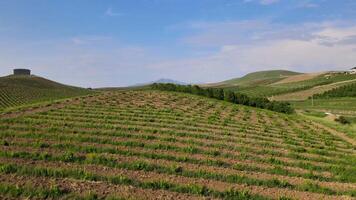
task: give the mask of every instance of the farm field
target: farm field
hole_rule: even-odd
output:
[[[179,93],[146,90],[148,91],[108,91],[60,102],[61,105],[48,105],[16,113],[2,113],[0,120],[0,197],[5,198],[31,198],[142,199],[356,199],[356,148],[354,143],[330,131],[326,127],[295,115],[287,115],[197,96]]]
[[[355,115],[350,116],[344,115],[341,116],[346,116],[346,119],[351,123],[349,124],[339,124],[341,123],[335,121],[336,116],[332,115],[327,115],[323,112],[311,110],[304,110],[306,111],[302,111],[302,115],[306,116],[308,119],[313,120],[318,123],[322,124],[335,130],[337,130],[344,133],[355,140],[356,138],[356,120]]]
[[[310,115],[309,118],[323,124],[336,129],[347,134],[351,137],[356,138],[356,97],[340,97],[338,98],[328,98],[314,99],[314,106],[311,100],[299,101],[292,101],[291,103],[293,107],[303,112],[307,115]],[[350,124],[343,125],[335,121],[336,116],[343,116],[347,118],[350,122]],[[324,113],[330,113],[328,115]]]
[[[300,109],[310,109],[323,111],[327,112],[331,112],[337,114],[351,116],[351,115],[356,116],[356,98],[354,97],[343,97],[339,98],[330,98],[314,99],[314,105],[312,105],[312,100],[310,99],[303,101],[291,101],[292,104],[295,108]]]
[[[242,85],[225,85],[220,87],[222,88],[245,94],[252,97],[271,97],[271,99],[281,101],[299,100],[303,100],[307,99],[310,95],[321,93],[347,84],[354,83],[356,79],[356,75],[336,74],[329,73],[325,73],[317,76],[310,76],[313,78],[304,80],[299,77],[302,75],[297,75],[291,76],[284,78],[277,82],[262,82],[258,84]],[[292,77],[297,77],[294,79],[301,79],[301,81],[294,81]],[[308,77],[308,74],[303,75]]]
[[[275,96],[274,95],[271,99],[279,101],[296,101],[305,100],[312,96],[316,94],[321,94],[327,91],[347,85],[356,83],[356,76],[355,79],[348,80],[346,81],[342,81],[334,83],[318,86],[313,87],[309,89],[283,94]]]
[[[292,77],[298,75],[302,74],[300,73],[291,71],[283,70],[270,70],[268,71],[261,71],[250,73],[240,78],[230,79],[232,80],[227,80],[216,84],[227,85],[242,86],[246,86],[259,85],[267,83],[272,84],[270,83],[275,83],[284,79]]]
[[[65,98],[83,95],[93,93],[90,91],[82,88],[69,86],[65,85],[45,79],[40,77],[34,76],[12,76],[0,77],[0,111],[8,108],[13,107],[35,103],[46,101],[50,101]]]

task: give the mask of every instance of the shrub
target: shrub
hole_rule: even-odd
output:
[[[334,120],[342,124],[350,124],[351,123],[348,119],[343,116],[341,116],[337,118]]]
[[[224,100],[231,103],[240,104],[264,109],[268,109],[273,111],[290,114],[295,112],[289,103],[285,102],[270,101],[266,98],[252,98],[245,95],[228,90],[209,88],[205,89],[200,87],[196,85],[193,86],[189,85],[187,86],[171,84],[163,84],[155,83],[150,86],[154,89],[168,91],[172,91],[188,93],[203,96],[220,100]]]

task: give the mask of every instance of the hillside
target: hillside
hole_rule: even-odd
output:
[[[279,101],[296,101],[305,100],[314,95],[321,94],[331,90],[336,89],[340,87],[346,86],[350,84],[356,83],[356,74],[353,79],[348,80],[344,81],[331,82],[327,84],[323,84],[319,85],[320,84],[313,84],[309,86],[311,87],[306,87],[303,89],[295,91],[297,92],[290,91],[290,92],[279,95],[273,96],[271,99]]]
[[[231,79],[217,84],[220,85],[232,86],[230,85],[237,86],[253,86],[264,84],[270,84],[279,81],[288,77],[301,74],[301,73],[291,71],[283,70],[271,70],[267,71],[262,71],[251,73],[248,74],[240,78]]]
[[[53,100],[70,97],[88,94],[92,92],[90,90],[65,85],[55,82],[36,76],[18,76],[10,75],[12,76],[0,77],[0,110],[5,108],[43,101]]]
[[[277,82],[271,84],[274,85],[275,85],[287,83],[291,83],[304,81],[316,78],[320,76],[329,73],[327,72],[318,72],[314,73],[305,73],[297,75],[290,76]]]
[[[327,98],[344,97],[356,97],[356,79],[353,83],[349,84],[329,90],[323,93],[314,95],[314,98]]]
[[[327,73],[319,73],[321,74],[316,76],[314,72],[313,75],[299,75],[291,76],[281,81],[276,82],[269,84],[268,83],[248,86],[243,86],[225,85],[220,87],[223,88],[239,92],[246,95],[254,97],[273,97],[274,100],[301,100],[301,98],[297,99],[293,97],[297,95],[290,96],[295,93],[297,94],[302,93],[302,99],[307,99],[310,95],[315,94],[319,92],[323,92],[337,87],[342,86],[348,83],[356,80],[356,75],[345,74],[341,73],[335,73],[329,72]],[[317,92],[315,93],[303,92],[309,90]],[[319,90],[319,88],[323,88],[323,90]]]
[[[180,81],[179,81],[171,79],[163,78],[159,79],[154,81],[152,81],[145,83],[144,83],[134,84],[136,85],[125,87],[128,88],[142,87],[150,85],[154,83],[169,83],[181,85],[186,85],[188,84]]]
[[[71,199],[84,196],[89,199],[199,199],[350,199],[356,195],[356,157],[354,144],[341,135],[295,115],[287,115],[234,104],[198,96],[172,92],[146,91],[122,91],[120,92],[103,92],[98,95],[87,96],[64,102],[59,106],[33,109],[30,114],[5,115],[0,118],[1,145],[0,156],[0,195],[6,192],[18,198],[27,196]]]

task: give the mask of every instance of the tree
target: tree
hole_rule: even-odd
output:
[[[230,91],[225,91],[224,96],[224,100],[228,102],[235,103],[236,103],[236,97],[234,92]]]
[[[219,100],[224,100],[224,90],[222,89],[214,89],[214,98],[218,99]]]

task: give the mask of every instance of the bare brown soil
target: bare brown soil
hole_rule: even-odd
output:
[[[176,184],[185,184],[189,183],[192,184],[204,185],[209,188],[213,188],[218,191],[224,191],[230,188],[241,190],[247,190],[254,194],[258,194],[266,196],[273,198],[277,198],[283,196],[291,197],[304,200],[311,199],[325,199],[329,200],[336,199],[350,199],[350,197],[336,196],[330,196],[326,195],[307,192],[303,192],[292,190],[280,188],[268,188],[257,186],[250,186],[227,183],[217,181],[202,179],[190,178],[177,176],[173,175],[169,175],[159,174],[152,172],[131,171],[118,169],[113,169],[105,167],[89,165],[84,168],[87,172],[108,176],[114,176],[121,175],[130,177],[136,180],[143,181],[164,181]],[[73,164],[68,165],[68,164],[55,163],[43,162],[41,161],[29,162],[16,158],[16,163],[20,164],[24,164],[27,166],[37,166],[53,168],[71,169],[75,169],[77,168],[82,169],[81,167]],[[9,162],[15,161],[13,160]]]
[[[284,79],[277,82],[270,84],[272,85],[276,85],[286,83],[290,83],[303,81],[312,79],[316,77],[327,73],[328,72],[320,72],[318,73],[312,73],[302,74],[298,75],[290,76]]]

